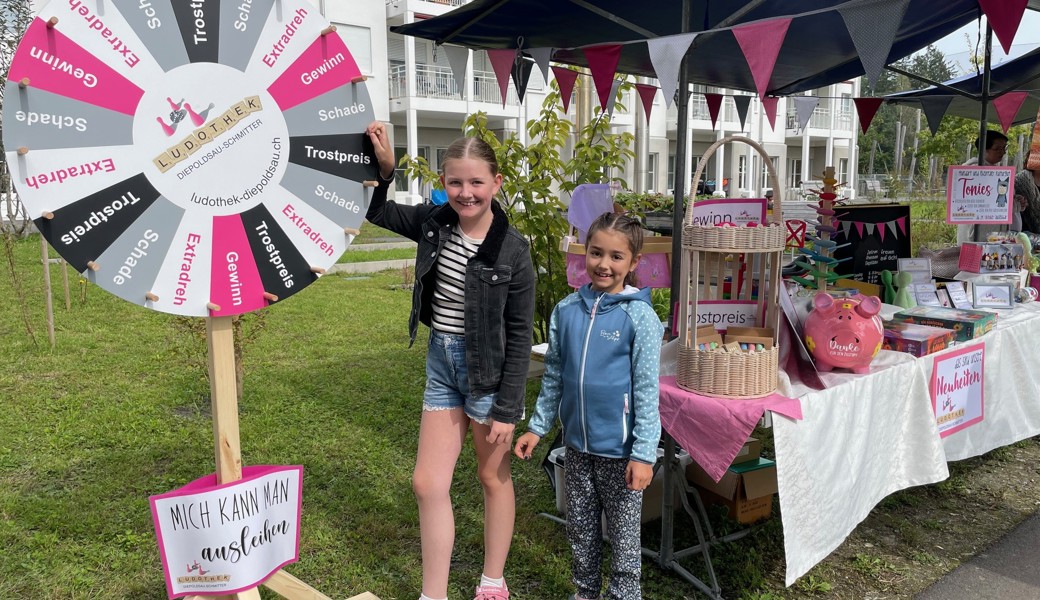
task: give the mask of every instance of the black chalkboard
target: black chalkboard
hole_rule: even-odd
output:
[[[850,243],[847,247],[836,250],[834,254],[835,258],[852,258],[836,265],[834,271],[855,280],[881,285],[880,272],[884,270],[897,271],[897,258],[911,258],[910,209],[909,204],[887,204],[883,205],[856,205],[835,207],[836,217],[839,221],[837,234],[833,239],[839,245]]]

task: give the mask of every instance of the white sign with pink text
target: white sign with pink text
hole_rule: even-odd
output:
[[[302,488],[302,466],[266,466],[244,467],[242,480],[217,486],[216,475],[209,475],[171,492],[149,497],[169,596],[175,598],[191,594],[230,594],[254,588],[283,566],[298,560]]]
[[[1014,167],[984,166],[949,166],[947,192],[947,224],[1008,224],[1012,222],[1015,171]]]
[[[984,420],[984,395],[983,391],[985,355],[985,343],[979,343],[946,354],[938,355],[934,359],[930,390],[932,406],[940,436],[945,437]]]
[[[745,226],[751,223],[762,224],[766,222],[767,214],[767,200],[763,198],[713,198],[715,199],[696,200],[692,205],[692,220],[694,224],[706,226],[710,225],[715,226],[726,224],[738,226]]]

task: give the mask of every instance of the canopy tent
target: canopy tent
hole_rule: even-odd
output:
[[[682,16],[684,0],[658,0],[651,6],[626,0],[477,0],[441,16],[391,28],[394,32],[475,49],[554,48],[553,61],[582,66],[588,66],[581,46],[638,41],[689,32],[700,33],[689,49],[686,74],[689,82],[743,90],[757,90],[742,50],[727,28],[783,16],[793,16],[766,90],[771,95],[788,95],[864,75],[859,53],[839,9],[874,8],[889,13],[898,2],[873,0],[720,0],[691,2],[685,28]],[[894,42],[884,59],[885,65],[911,54],[979,17],[979,0],[908,0],[905,14],[896,27]],[[623,73],[657,78],[646,44],[629,43],[623,46],[617,71]],[[876,27],[876,21],[858,23],[862,28]]]
[[[1010,124],[1016,125],[1031,122],[1036,119],[1037,112],[1040,107],[1040,47],[1024,55],[993,67],[990,72],[989,97],[994,98],[1013,91],[1026,92],[1026,96]],[[941,84],[917,90],[896,93],[885,96],[885,102],[890,103],[922,107],[922,99],[935,98],[947,98],[951,101],[944,114],[978,120],[982,112],[981,100],[984,80],[984,73],[967,75],[949,80]],[[987,111],[988,121],[999,124],[999,119],[995,111]]]

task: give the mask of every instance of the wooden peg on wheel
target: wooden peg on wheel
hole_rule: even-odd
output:
[[[208,302],[206,305],[207,309],[211,312],[218,312],[222,309],[219,305],[212,302]]]
[[[263,295],[264,299],[265,299],[270,302],[277,302],[279,298],[278,297],[278,296],[272,293],[264,291]]]
[[[360,230],[355,228],[345,227],[344,229],[344,233],[356,236],[360,234]]]
[[[31,81],[29,77],[24,77],[19,80],[18,84],[21,89],[25,89],[25,88],[29,87]]]
[[[48,29],[53,28],[55,27],[59,20],[56,16],[52,16],[47,20],[46,25]]]
[[[378,181],[372,180],[365,180],[362,182],[364,187],[378,187],[379,184]]]
[[[322,36],[326,36],[337,31],[337,29],[335,25],[334,24],[330,24],[330,25],[323,29],[320,32]]]
[[[17,154],[20,155],[24,155],[28,153],[30,149],[26,146],[21,146],[17,148]]]
[[[359,75],[354,77],[351,81],[352,84],[362,83],[366,81],[367,81],[367,77],[364,75]]]
[[[97,272],[98,270],[99,272],[100,267],[96,262],[92,261],[88,261],[87,263],[87,267],[93,271]]]
[[[54,217],[54,213],[49,211],[43,211],[41,214],[42,218],[49,220],[52,220]]]
[[[147,292],[145,295],[146,299],[153,302],[157,302],[160,298],[155,294],[151,292]]]
[[[312,273],[314,273],[320,275],[324,275],[326,272],[325,268],[313,266],[310,269]]]

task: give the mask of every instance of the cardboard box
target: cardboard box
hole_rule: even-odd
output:
[[[989,273],[1015,271],[1022,267],[1024,258],[1023,247],[1019,244],[1008,244],[981,242],[963,242],[961,246],[958,265],[959,270],[977,273]]]
[[[757,460],[760,456],[761,448],[761,441],[753,437],[749,437],[731,463],[736,464]]]
[[[642,508],[641,523],[646,523],[662,516],[663,486],[663,467],[660,463],[663,457],[664,449],[658,448],[658,460],[659,466],[650,485],[644,491]],[[562,517],[566,517],[567,511],[565,473],[566,453],[566,446],[551,450],[548,459],[554,466],[554,472],[556,484],[556,510]],[[683,451],[677,455],[681,467],[685,467],[693,462],[689,454]],[[673,500],[673,507],[681,507],[681,500],[676,490]]]
[[[687,478],[698,487],[702,493],[702,498],[709,504],[725,505],[729,510],[729,517],[740,523],[751,524],[771,516],[774,495],[778,490],[776,467],[775,462],[760,457],[755,460],[732,465],[717,484],[697,463],[691,463],[687,468]]]
[[[954,341],[955,330],[899,321],[884,322],[884,332],[883,349],[909,353],[918,357],[937,352],[946,348]]]
[[[955,330],[955,341],[968,341],[979,337],[990,331],[995,327],[996,319],[995,313],[985,311],[927,306],[920,306],[898,312],[893,317],[894,321],[906,322]]]

